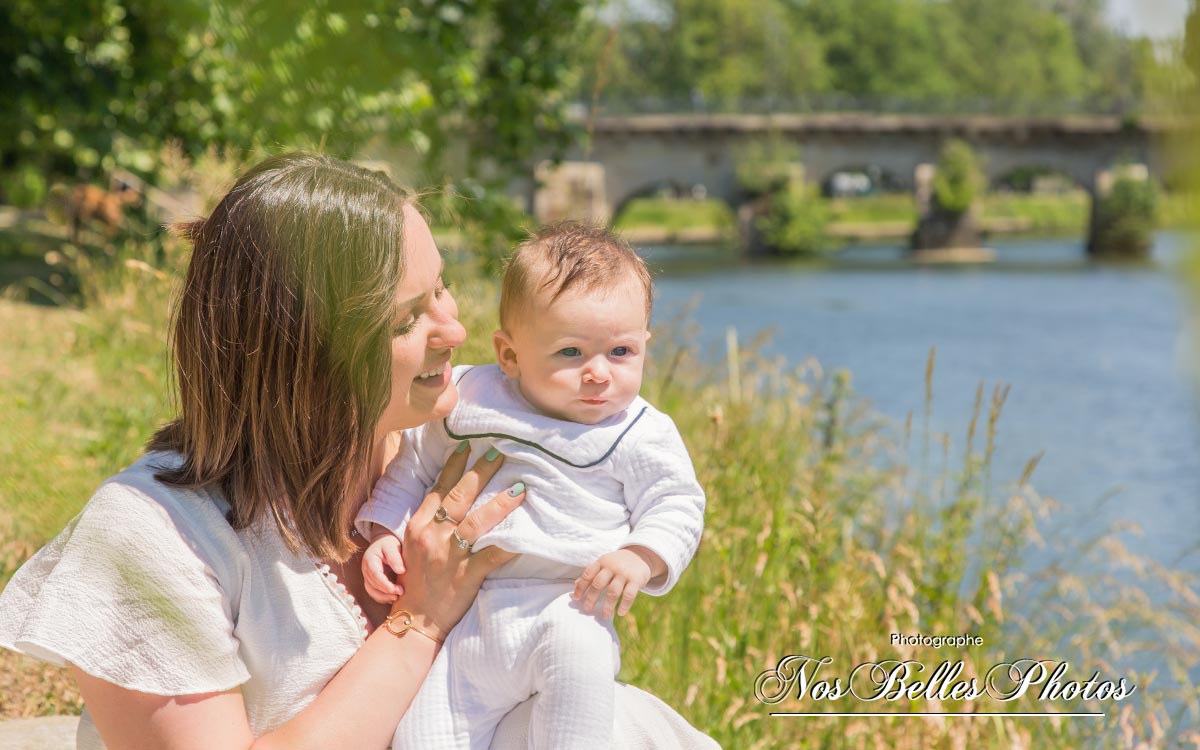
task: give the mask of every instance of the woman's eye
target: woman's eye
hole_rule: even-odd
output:
[[[613,356],[622,357],[629,355],[631,352],[629,347],[624,346],[620,346],[613,349],[611,353]]]
[[[434,294],[435,299],[440,299],[446,291],[448,291],[451,285],[443,279],[439,278],[438,285],[435,289]]]
[[[581,352],[578,348],[574,347],[566,347],[568,348],[561,349],[558,353],[563,356],[568,357],[575,357],[579,356]]]
[[[417,322],[417,318],[414,317],[409,319],[408,321],[394,330],[394,337],[398,337],[407,335],[413,331]]]

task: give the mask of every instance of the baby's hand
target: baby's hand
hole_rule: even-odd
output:
[[[403,592],[403,588],[394,582],[387,572],[388,568],[397,576],[406,570],[401,556],[401,540],[392,533],[384,533],[369,545],[362,558],[362,569],[366,591],[373,600],[382,603],[393,603]]]
[[[621,606],[616,611],[622,616],[628,613],[639,591],[652,577],[651,567],[642,557],[632,550],[625,548],[604,555],[590,565],[576,581],[573,596],[575,600],[584,600],[583,611],[592,611],[600,596],[607,589],[603,609],[603,618],[611,617],[619,597]]]

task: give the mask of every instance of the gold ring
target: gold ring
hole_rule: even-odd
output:
[[[433,517],[436,522],[450,521],[457,525],[462,522],[451,517],[443,505],[439,505]]]
[[[468,552],[468,553],[472,552],[473,543],[469,542],[461,537],[456,527],[451,533],[459,548]]]

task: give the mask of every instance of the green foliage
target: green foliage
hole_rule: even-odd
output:
[[[589,101],[594,93],[623,102],[667,101],[674,107],[696,103],[733,109],[743,98],[791,101],[807,92],[827,87],[828,72],[821,54],[821,41],[812,29],[793,23],[794,8],[783,0],[660,0],[653,2],[614,3],[617,26],[598,20],[592,22],[589,41],[581,50],[581,98]]]
[[[1130,108],[1139,100],[1145,87],[1133,59],[1137,42],[1108,26],[1102,0],[943,0],[822,0],[818,2],[786,2],[782,0],[628,0],[611,4],[614,11],[595,21],[581,56],[583,74],[579,97],[588,101],[597,90],[614,105],[632,109],[698,107],[736,113],[754,105],[766,109],[860,108],[1030,112],[1051,112],[1091,107],[1104,111]]]
[[[966,142],[956,139],[951,139],[945,143],[940,154],[934,179],[933,190],[936,203],[942,210],[954,214],[961,214],[968,210],[986,186],[985,177],[974,152]]]
[[[560,146],[572,135],[564,117],[565,90],[574,82],[568,60],[576,45],[583,0],[530,3],[517,0],[488,0],[470,5],[456,0],[396,3],[386,0],[318,0],[300,5],[282,0],[49,0],[15,0],[0,7],[0,60],[0,82],[6,95],[0,109],[0,130],[15,135],[0,148],[4,166],[27,162],[56,175],[123,165],[148,174],[156,167],[153,157],[166,140],[176,140],[193,156],[211,144],[248,150],[317,147],[339,156],[352,157],[367,143],[380,139],[414,149],[440,178],[437,165],[450,146],[458,147],[470,171],[502,178],[537,145]]]
[[[674,232],[691,229],[709,228],[721,234],[734,229],[735,219],[728,205],[723,201],[716,199],[702,199],[645,198],[632,200],[615,219],[614,225],[616,229],[659,228]]]
[[[37,168],[30,164],[22,164],[5,176],[0,192],[13,205],[19,208],[33,208],[41,205],[45,200],[47,193],[47,186],[45,178]]]
[[[1158,192],[1152,181],[1119,173],[1108,193],[1097,199],[1096,221],[1089,250],[1094,255],[1113,257],[1145,255],[1151,247],[1157,216]]]
[[[772,132],[765,138],[755,140],[737,147],[734,152],[735,178],[740,189],[750,197],[765,195],[784,189],[791,182],[803,179],[803,171],[799,161],[801,149],[777,132]]]
[[[767,214],[758,220],[758,227],[762,232],[767,245],[783,255],[804,256],[818,255],[834,248],[826,230],[831,217],[828,205],[815,186],[797,180],[791,182],[783,189],[767,197],[768,207]]]

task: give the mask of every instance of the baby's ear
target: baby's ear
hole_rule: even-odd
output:
[[[508,334],[502,330],[496,330],[493,336],[493,342],[497,363],[506,376],[514,379],[519,377],[519,370],[516,351]]]
[[[645,341],[649,341],[652,335],[652,332],[648,329],[647,328],[646,333]]]

